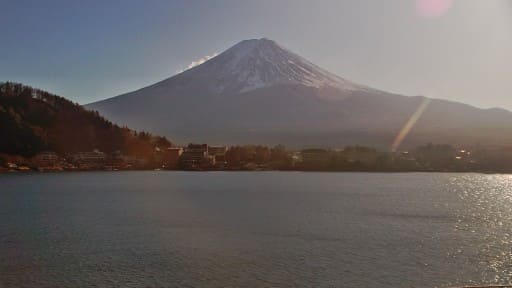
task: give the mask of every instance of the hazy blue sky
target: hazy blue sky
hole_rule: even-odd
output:
[[[17,81],[48,90],[83,104],[134,90],[169,77],[201,57],[221,52],[242,39],[268,37],[326,69],[348,79],[377,88],[409,95],[423,95],[456,100],[483,107],[499,106],[512,109],[512,0],[331,0],[315,0],[194,1],[124,0],[108,1],[48,0],[42,1],[0,0],[0,81]],[[433,7],[422,5],[417,1],[432,2]]]

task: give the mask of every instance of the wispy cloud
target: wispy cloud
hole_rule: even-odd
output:
[[[180,73],[192,68],[201,64],[213,58],[219,54],[217,53],[215,53],[211,55],[207,55],[196,60],[191,62],[186,68],[182,69],[177,71],[177,73]]]

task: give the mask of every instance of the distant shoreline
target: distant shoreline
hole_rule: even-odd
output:
[[[344,171],[322,170],[284,170],[280,169],[258,170],[183,170],[155,169],[144,169],[104,170],[100,169],[94,170],[87,170],[65,170],[61,171],[49,170],[45,171],[31,170],[18,171],[0,170],[0,175],[11,174],[56,174],[61,173],[66,174],[70,173],[97,172],[113,173],[124,172],[185,172],[200,173],[223,172],[249,172],[253,173],[266,172],[291,172],[314,173],[365,173],[372,174],[376,173],[385,174],[423,173],[421,174],[438,173],[463,174],[499,174],[503,175],[512,174],[512,170],[508,172],[504,171],[462,171],[420,170],[404,170],[400,171],[378,170],[350,170]]]

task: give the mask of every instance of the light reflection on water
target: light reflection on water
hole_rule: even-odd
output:
[[[480,260],[480,264],[487,267],[476,279],[497,283],[507,284],[512,282],[512,257],[511,248],[512,241],[511,237],[512,229],[512,175],[482,175],[473,174],[457,176],[450,179],[450,184],[464,205],[456,211],[458,217],[455,229],[460,232],[461,247],[450,256],[455,257],[463,257],[467,250],[473,250]]]
[[[420,173],[263,173],[195,173],[163,172],[144,172],[0,175],[0,287],[113,287],[348,287],[443,287],[484,284],[509,284],[512,279],[511,233],[512,229],[512,177],[507,175]]]

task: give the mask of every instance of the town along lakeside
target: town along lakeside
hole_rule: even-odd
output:
[[[21,84],[7,82],[0,84],[0,164],[0,172],[33,171],[136,170],[152,170],[156,169],[210,171],[227,170],[241,171],[270,170],[324,171],[367,171],[400,172],[404,171],[491,172],[507,173],[512,172],[512,147],[469,146],[465,147],[457,146],[428,144],[414,149],[391,152],[360,146],[351,146],[338,149],[307,149],[299,151],[286,149],[283,145],[272,147],[253,145],[225,147],[202,144],[191,144],[184,147],[177,147],[164,137],[119,126],[102,117],[98,112],[85,110],[82,106],[59,96]]]
[[[512,173],[512,147],[484,147],[460,148],[447,145],[428,144],[411,150],[390,152],[362,146],[348,146],[342,149],[328,149],[314,148],[297,151],[289,150],[280,145],[272,147],[255,145],[237,146],[210,146],[206,144],[190,144],[184,147],[155,147],[153,153],[149,156],[126,155],[119,151],[108,153],[97,150],[60,155],[52,151],[43,151],[29,158],[4,154],[0,156],[0,172],[57,171],[84,171],[157,170],[212,171],[269,171],[273,170],[294,171],[410,172],[463,172]]]

